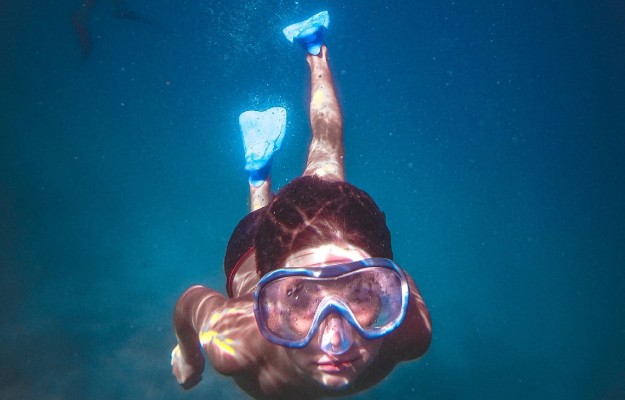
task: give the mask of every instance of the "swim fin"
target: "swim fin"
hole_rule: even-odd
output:
[[[245,168],[250,174],[249,180],[252,185],[259,186],[267,179],[271,166],[271,161],[274,153],[280,149],[285,134],[286,124],[286,110],[281,107],[274,107],[264,111],[245,111],[239,117],[239,122],[243,138],[245,154]]]
[[[288,40],[292,43],[296,41],[302,45],[306,51],[313,55],[318,55],[322,44],[324,36],[329,24],[329,16],[328,11],[323,11],[304,21],[290,25],[283,29],[283,33]]]

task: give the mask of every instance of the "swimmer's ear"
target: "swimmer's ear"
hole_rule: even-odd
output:
[[[327,11],[323,11],[305,20],[291,25],[290,25],[283,29],[283,33],[287,39],[292,43],[297,42],[309,53],[312,55],[318,55],[323,44],[324,37],[329,25],[329,15]]]
[[[256,186],[260,186],[267,178],[270,171],[273,154],[280,149],[285,134],[286,124],[286,110],[281,107],[274,107],[264,111],[246,111],[241,114],[239,118],[239,122],[243,138],[245,154],[245,168],[250,175],[250,183]]]

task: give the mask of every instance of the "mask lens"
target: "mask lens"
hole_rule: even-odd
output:
[[[306,337],[312,325],[315,313],[320,301],[315,285],[311,285],[306,278],[296,277],[286,277],[278,279],[267,284],[260,293],[259,299],[260,311],[267,328],[275,335],[286,340],[300,340]]]
[[[389,269],[372,267],[363,269],[344,276],[337,280],[337,288],[342,288],[338,293],[346,302],[359,324],[365,330],[370,329],[377,330],[393,322],[400,316],[402,307],[402,280],[395,271]]]

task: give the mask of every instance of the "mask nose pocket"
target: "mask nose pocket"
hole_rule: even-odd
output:
[[[352,328],[348,322],[339,315],[333,314],[327,317],[323,324],[322,334],[320,336],[320,345],[322,350],[328,354],[333,355],[340,355],[348,351],[351,347],[353,343],[353,335]]]

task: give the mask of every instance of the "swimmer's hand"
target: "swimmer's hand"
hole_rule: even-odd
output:
[[[178,383],[186,390],[190,389],[196,385],[201,381],[205,363],[203,354],[199,350],[193,355],[191,360],[184,358],[178,344],[173,350],[171,356],[172,373],[176,378]]]

